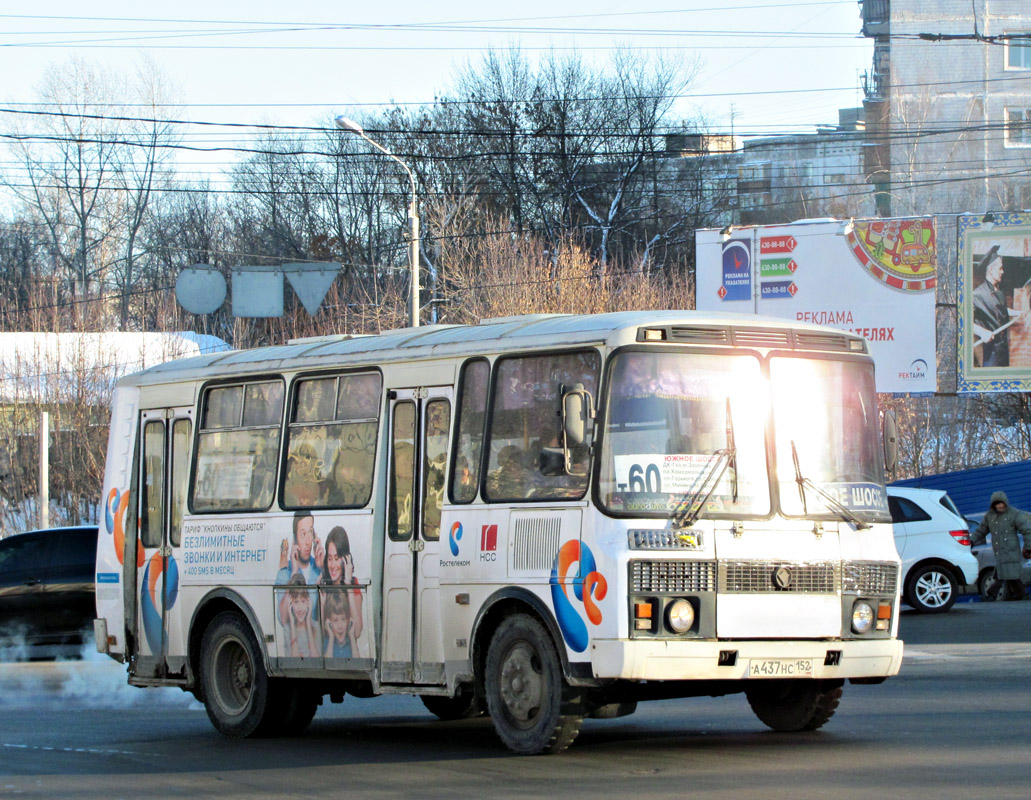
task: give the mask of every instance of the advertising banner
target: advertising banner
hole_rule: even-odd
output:
[[[754,314],[836,327],[864,336],[877,366],[877,391],[888,393],[928,393],[936,391],[935,291],[937,276],[935,225],[932,217],[894,219],[835,220],[737,228],[728,235],[716,230],[697,231],[697,309]]]
[[[1031,390],[1031,224],[1031,212],[958,216],[959,275],[958,280],[958,391],[963,392],[1022,392]]]

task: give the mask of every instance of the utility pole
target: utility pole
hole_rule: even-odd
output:
[[[49,412],[41,412],[38,438],[39,442],[39,484],[37,494],[37,516],[39,528],[49,528]]]

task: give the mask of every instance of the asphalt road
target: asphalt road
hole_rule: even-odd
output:
[[[763,728],[740,696],[644,703],[635,715],[615,720],[589,720],[569,752],[551,757],[513,757],[498,742],[487,719],[445,724],[430,716],[415,698],[384,697],[323,706],[306,735],[293,739],[227,741],[213,731],[201,706],[178,690],[129,688],[119,665],[95,655],[82,662],[0,663],[0,797],[61,798],[331,798],[554,798],[585,797],[781,799],[817,798],[1026,798],[1031,796],[1031,602],[985,604],[964,602],[945,615],[930,617],[904,612],[900,628],[907,645],[902,674],[880,686],[847,686],[838,714],[820,732],[778,735]]]

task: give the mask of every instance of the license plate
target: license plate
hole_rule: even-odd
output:
[[[753,660],[749,661],[748,678],[800,678],[804,677],[811,678],[814,674],[814,661],[810,659],[767,659],[763,660]]]

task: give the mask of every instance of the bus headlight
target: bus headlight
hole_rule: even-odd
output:
[[[874,612],[870,604],[864,601],[858,601],[853,605],[852,624],[852,629],[855,633],[864,634],[870,631],[873,626],[875,618]]]
[[[693,627],[695,619],[695,613],[692,604],[686,599],[681,598],[672,602],[667,608],[667,624],[671,631],[678,634],[682,634],[687,632]]]

